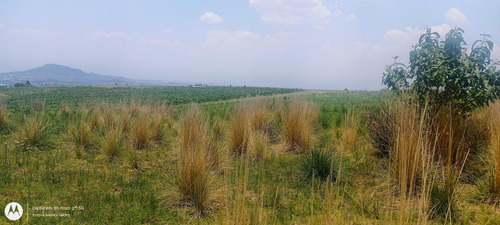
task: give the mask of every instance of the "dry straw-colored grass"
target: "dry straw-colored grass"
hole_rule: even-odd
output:
[[[18,129],[14,136],[19,147],[23,150],[44,150],[53,146],[53,143],[50,138],[50,133],[51,135],[49,124],[44,118],[43,120],[43,115],[39,115],[34,117],[28,118],[25,117],[22,125]]]
[[[84,118],[82,118],[79,122],[69,123],[68,126],[67,138],[73,143],[75,147],[88,148],[91,146],[92,136],[92,128],[90,124],[86,122]]]
[[[8,127],[9,119],[9,115],[7,110],[5,106],[1,105],[0,106],[0,130],[3,130]]]
[[[216,202],[217,198],[217,190],[215,176],[212,170],[213,164],[216,159],[219,155],[214,154],[211,150],[210,142],[211,138],[207,137],[207,123],[198,107],[192,105],[187,111],[183,119],[179,137],[180,146],[176,182],[176,187],[180,198],[180,202],[193,207],[200,216],[208,215]]]
[[[340,148],[345,151],[350,152],[355,151],[359,146],[359,136],[358,132],[359,126],[359,120],[355,115],[354,110],[350,110],[345,114],[344,121],[341,131],[340,142]]]
[[[104,155],[111,161],[120,155],[123,149],[123,138],[122,131],[118,128],[111,128],[106,131],[104,135],[101,139],[101,149]]]
[[[490,105],[488,112],[489,117],[490,139],[490,150],[492,154],[493,158],[494,166],[494,188],[493,188],[496,193],[500,193],[500,102],[498,101],[495,103]]]
[[[149,120],[145,115],[141,115],[135,119],[132,125],[130,133],[130,138],[134,149],[143,149],[147,147],[148,147],[150,138],[151,137],[151,133],[149,124],[150,124]]]
[[[265,158],[269,155],[269,139],[267,135],[263,132],[259,130],[253,130],[249,136],[248,149],[251,159],[256,160],[261,160]]]
[[[90,124],[94,132],[99,131],[104,125],[103,111],[102,111],[101,107],[97,106],[93,106],[90,117]]]
[[[247,152],[248,144],[248,139],[250,131],[249,120],[249,108],[245,106],[241,104],[236,105],[234,110],[233,115],[231,122],[230,132],[229,137],[229,148],[232,154],[236,156],[241,156]]]
[[[303,153],[308,152],[312,149],[313,145],[314,137],[314,132],[312,124],[317,118],[317,109],[310,104],[302,100],[296,99],[292,99],[289,105],[288,112],[285,119],[284,124],[284,134],[286,146],[286,151],[291,152],[296,152]]]

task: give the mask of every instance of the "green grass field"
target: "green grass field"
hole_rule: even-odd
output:
[[[45,88],[0,89],[5,110],[7,114],[0,141],[0,207],[14,200],[24,206],[25,214],[19,223],[28,224],[254,224],[398,224],[401,213],[411,218],[418,218],[418,212],[411,208],[403,212],[398,209],[398,198],[393,194],[388,159],[377,156],[367,130],[366,110],[378,111],[384,102],[395,99],[391,93],[382,91],[366,92],[349,91],[305,92],[292,93],[294,89],[209,87],[205,88],[173,87],[53,87]],[[193,103],[197,104],[206,119],[209,132],[214,134],[214,141],[218,147],[220,163],[218,172],[211,173],[210,208],[201,216],[194,206],[179,200],[178,186],[179,161],[182,156],[183,118]],[[303,154],[285,152],[284,125],[295,98],[310,104],[317,116],[311,117],[312,149],[321,149],[333,152],[337,169],[336,182],[327,182],[319,178],[308,179],[303,172]],[[268,108],[270,136],[258,158],[231,155],[230,142],[235,108],[242,105],[256,108],[256,104],[263,104]],[[460,183],[458,194],[460,215],[456,222],[466,224],[499,224],[500,218],[496,205],[485,204],[479,200],[478,187],[472,183]],[[30,121],[42,121],[40,138],[50,143],[25,147],[19,137],[21,130],[30,128]],[[88,146],[79,148],[69,134],[73,126],[79,127],[89,123]],[[115,155],[104,152],[108,134],[118,126],[123,133]],[[144,148],[135,149],[140,121],[144,117],[150,132]],[[36,211],[35,206],[74,207],[69,210]],[[55,217],[40,217],[35,214],[60,213],[66,215]],[[281,95],[229,101],[219,101],[245,97],[274,95]],[[431,219],[425,223],[443,223],[438,219]],[[159,121],[160,129],[153,131],[155,121]],[[0,223],[9,224],[8,220],[2,216]],[[161,134],[156,140],[154,134]]]

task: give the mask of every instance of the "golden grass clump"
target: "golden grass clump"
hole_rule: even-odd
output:
[[[30,118],[24,118],[24,122],[19,128],[19,129],[14,135],[17,145],[23,150],[44,150],[53,146],[53,143],[50,137],[50,133],[51,134],[48,122],[41,117],[43,116],[37,116]]]
[[[355,115],[353,110],[348,112],[347,112],[344,118],[344,122],[341,133],[340,140],[341,149],[342,149],[346,151],[351,151],[356,150],[359,145],[359,133],[358,135],[359,122],[356,116]]]
[[[97,106],[94,106],[91,112],[90,119],[90,124],[91,126],[93,131],[97,131],[101,129],[104,125],[104,121],[103,114],[101,107]]]
[[[101,149],[105,156],[111,161],[121,154],[121,153],[123,149],[123,139],[122,132],[120,129],[116,128],[112,128],[107,130],[101,140]]]
[[[151,135],[151,134],[148,117],[141,115],[135,119],[132,125],[130,133],[130,137],[134,149],[143,149],[147,147],[148,146]]]
[[[92,133],[92,129],[91,125],[86,122],[85,119],[82,118],[80,122],[72,123],[71,122],[68,126],[67,138],[76,146],[74,147],[80,147],[85,149],[90,147],[91,145]]]
[[[68,114],[72,111],[71,110],[67,104],[63,103],[60,106],[60,108],[58,114],[60,116],[65,116],[70,115]]]
[[[151,133],[151,138],[154,142],[159,143],[163,141],[165,137],[164,123],[165,117],[163,114],[157,113],[153,116],[153,119],[151,123],[151,129],[150,127]]]
[[[8,127],[9,119],[9,115],[7,109],[2,105],[0,105],[0,130],[3,130],[7,128]]]
[[[296,152],[303,153],[308,152],[313,148],[314,131],[312,125],[313,121],[317,118],[317,111],[311,104],[307,103],[303,100],[293,99],[289,104],[288,112],[285,119],[284,124],[284,134],[286,145],[286,152]]]
[[[500,193],[500,102],[498,101],[495,103],[490,105],[488,115],[489,113],[490,125],[489,123],[490,133],[490,151],[491,151],[494,164],[494,185],[493,189],[495,193]]]
[[[415,193],[417,183],[421,180],[426,158],[431,154],[428,150],[429,143],[427,127],[425,120],[425,109],[423,114],[420,113],[417,107],[406,102],[399,102],[392,111],[393,113],[392,117],[395,118],[395,134],[392,141],[392,149],[390,155],[394,166],[392,167],[395,180],[397,181],[399,194],[403,196],[411,196]]]
[[[198,107],[192,105],[187,111],[182,121],[182,127],[180,133],[180,148],[176,181],[177,190],[180,196],[180,201],[184,204],[194,207],[198,215],[203,216],[207,215],[213,207],[217,198],[216,194],[215,177],[211,169],[214,155],[212,155],[207,144],[210,139],[207,136],[207,124]]]
[[[231,123],[229,139],[229,147],[232,154],[236,156],[241,156],[247,152],[248,142],[248,138],[250,130],[249,122],[248,108],[243,106],[241,103],[234,108],[233,115]]]
[[[269,149],[269,138],[264,132],[257,130],[251,132],[249,136],[248,147],[248,151],[250,155],[250,157],[254,160],[261,160],[267,157]]]
[[[43,101],[34,101],[30,103],[31,107],[31,110],[37,112],[42,112],[45,108],[45,102]]]
[[[250,118],[250,123],[253,130],[257,130],[266,133],[270,132],[269,131],[272,115],[268,109],[264,101],[258,101],[260,102],[255,102],[251,103]]]

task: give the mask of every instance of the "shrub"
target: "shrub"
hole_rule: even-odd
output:
[[[324,181],[328,178],[335,182],[337,176],[338,170],[338,166],[335,161],[334,154],[330,151],[326,151],[314,149],[309,152],[301,156],[300,162],[301,166],[301,170],[304,176],[307,178],[317,177]]]
[[[490,58],[493,47],[493,42],[489,40],[490,36],[482,33],[482,40],[475,41],[471,49],[467,51],[463,35],[464,31],[460,28],[454,28],[447,33],[444,41],[439,41],[439,34],[428,29],[420,37],[418,42],[410,53],[410,63],[408,68],[403,64],[396,62],[387,68],[383,78],[383,83],[399,93],[409,90],[415,93],[422,103],[427,101],[430,105],[430,109],[434,112],[438,111],[443,107],[451,106],[459,115],[466,115],[476,108],[486,105],[500,95],[500,85],[498,78],[500,74],[496,69]]]
[[[284,124],[284,131],[285,141],[287,146],[285,151],[292,152],[299,152],[301,153],[308,152],[312,149],[314,132],[312,126],[312,122],[316,117],[317,114],[314,108],[309,104],[305,102],[294,99],[289,104],[288,112]]]
[[[101,149],[105,156],[111,161],[121,154],[121,153],[123,149],[123,143],[122,132],[120,129],[116,128],[112,128],[107,130],[101,140]]]
[[[16,139],[16,142],[22,150],[44,150],[53,147],[53,142],[50,137],[51,131],[48,123],[40,116],[36,116],[31,118],[25,118],[23,123],[19,129],[14,135]]]

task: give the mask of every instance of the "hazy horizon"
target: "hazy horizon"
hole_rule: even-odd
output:
[[[376,90],[382,88],[381,79],[385,66],[393,61],[392,56],[400,56],[400,62],[407,63],[408,53],[426,27],[430,27],[443,36],[448,30],[457,26],[464,29],[468,47],[484,33],[490,34],[494,43],[493,59],[500,60],[500,1],[418,1],[412,2],[363,0],[352,1],[294,0],[268,0],[231,1],[227,0],[194,3],[182,1],[84,1],[0,1],[0,73],[26,70],[49,64],[58,64],[97,74],[180,83],[202,83],[214,85],[265,86],[313,89],[339,89]]]

